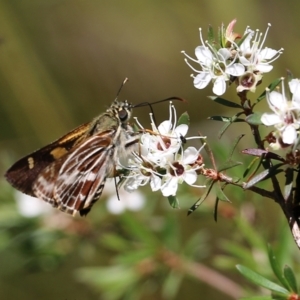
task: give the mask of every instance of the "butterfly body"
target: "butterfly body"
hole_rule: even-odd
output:
[[[59,139],[48,145],[26,156],[15,163],[5,174],[6,178],[11,185],[22,192],[50,203],[53,206],[67,213],[74,215],[78,212],[82,215],[86,215],[90,210],[92,206],[100,197],[105,184],[105,180],[110,177],[114,177],[116,165],[120,158],[126,158],[134,149],[138,142],[138,136],[127,123],[131,115],[132,106],[127,101],[123,102],[119,102],[115,100],[111,106],[107,111],[88,123],[81,125]]]

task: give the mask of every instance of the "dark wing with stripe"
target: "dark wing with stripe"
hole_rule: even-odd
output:
[[[35,195],[32,190],[32,186],[34,182],[42,171],[44,169],[52,163],[67,154],[74,146],[74,145],[79,143],[89,129],[90,127],[88,122],[76,128],[67,134],[57,140],[46,146],[22,158],[18,161],[6,172],[5,176],[8,181],[13,187],[26,194],[33,196]]]

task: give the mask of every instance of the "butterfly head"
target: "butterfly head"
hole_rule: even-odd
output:
[[[130,118],[131,117],[132,109],[133,108],[132,104],[128,103],[127,100],[121,102],[116,100],[115,100],[108,110],[106,111],[111,112],[112,112],[123,124],[127,122]]]

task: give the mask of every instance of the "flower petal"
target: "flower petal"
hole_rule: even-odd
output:
[[[158,130],[160,134],[165,135],[165,134],[169,134],[170,131],[172,127],[172,123],[168,120],[165,121],[164,121],[158,126]]]
[[[198,157],[198,150],[194,147],[189,147],[185,150],[184,150],[182,162],[183,164],[188,165],[194,163]]]
[[[282,133],[282,139],[285,144],[293,144],[295,141],[297,137],[297,132],[294,126],[290,125],[285,128],[285,129]]]
[[[231,75],[234,76],[240,76],[244,74],[245,73],[245,69],[244,65],[243,65],[239,63],[236,63],[231,65],[226,68],[226,73]]]
[[[261,116],[261,120],[263,124],[267,126],[271,126],[277,124],[281,122],[281,118],[276,114],[269,113],[265,113]]]
[[[211,51],[210,51],[208,47],[202,46],[197,46],[195,50],[195,54],[200,63],[206,65],[210,65],[212,61],[213,55]]]
[[[154,191],[158,191],[161,187],[161,178],[159,176],[153,175],[152,177],[151,175],[150,186],[153,192]]]
[[[224,94],[224,93],[226,89],[226,82],[224,76],[220,76],[215,80],[213,88],[213,93],[219,96],[223,94]]]
[[[276,91],[272,91],[271,93],[270,91],[268,98],[271,110],[272,109],[275,113],[278,109],[281,110],[282,110],[286,108],[286,100],[282,94]]]
[[[208,85],[212,78],[209,72],[200,72],[199,74],[195,76],[193,82],[195,87],[199,89],[203,89],[204,88]]]
[[[260,52],[259,57],[260,55],[260,60],[268,60],[273,58],[273,57],[279,52],[273,49],[269,48],[265,47],[267,48],[265,48],[261,51]]]
[[[183,137],[187,134],[188,130],[188,125],[184,124],[182,124],[178,125],[175,129],[175,132],[178,137],[183,136]]]
[[[188,170],[190,171],[185,172],[183,176],[184,181],[188,184],[191,185],[195,183],[197,179],[197,175],[196,171],[192,170]]]
[[[178,178],[176,177],[172,177],[168,179],[167,180],[164,185],[163,185],[161,189],[163,196],[167,197],[171,195],[176,195],[177,190],[178,186]]]
[[[258,63],[255,68],[255,70],[259,71],[263,73],[265,73],[270,72],[273,68],[273,66],[266,63]]]

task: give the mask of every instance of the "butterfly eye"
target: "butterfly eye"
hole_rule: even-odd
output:
[[[122,122],[126,121],[128,118],[128,113],[126,109],[123,109],[118,112],[119,118]]]

